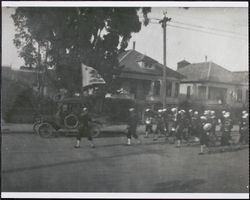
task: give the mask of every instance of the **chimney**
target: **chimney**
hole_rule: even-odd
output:
[[[207,56],[205,56],[205,62],[207,62]]]
[[[133,41],[133,50],[135,50],[135,47],[136,43],[137,42]]]
[[[190,64],[188,61],[184,60],[183,60],[177,63],[177,70],[178,70],[185,67],[186,66]]]

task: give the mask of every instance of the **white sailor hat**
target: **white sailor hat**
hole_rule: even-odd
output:
[[[243,110],[242,113],[243,114],[247,113],[247,111],[245,110]]]
[[[177,110],[177,108],[172,108],[171,110],[172,112],[176,112]]]
[[[206,117],[205,116],[201,116],[200,119],[202,120],[206,120]]]
[[[214,109],[213,111],[212,109],[210,112],[211,115],[214,115],[215,113]]]
[[[209,114],[209,110],[205,110],[204,113],[204,115],[208,115]]]
[[[134,108],[130,108],[129,111],[131,112],[135,110]]]
[[[226,112],[224,115],[225,119],[226,118],[230,117],[230,112]]]
[[[195,111],[194,114],[197,115],[199,114],[198,111]]]
[[[189,112],[192,112],[194,110],[190,109],[189,108]]]
[[[245,119],[249,116],[248,113],[246,113],[241,117]]]
[[[185,110],[181,110],[177,113],[184,114],[185,112]]]
[[[163,111],[161,112],[166,112],[168,110],[165,108],[161,110]]]

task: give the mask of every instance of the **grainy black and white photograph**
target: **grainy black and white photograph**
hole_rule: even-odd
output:
[[[127,194],[142,195],[146,198],[153,197],[167,197],[171,194],[179,195],[184,194],[194,195],[200,194],[199,198],[206,198],[210,194],[218,194],[217,198],[230,193],[231,198],[236,193],[242,198],[249,198],[249,89],[248,2],[224,2],[220,5],[209,2],[197,4],[190,2],[167,4],[139,2],[94,2],[87,4],[83,2],[53,2],[27,3],[19,1],[2,3],[2,53],[1,76],[1,189],[3,197],[19,197],[14,194],[39,193],[38,198],[44,194],[72,194],[84,196],[84,194],[106,194],[94,197],[110,197],[117,194],[124,198]]]

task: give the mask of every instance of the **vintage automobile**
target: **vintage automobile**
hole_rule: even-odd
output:
[[[57,111],[54,115],[50,116],[43,116],[41,115],[36,118],[33,127],[34,132],[39,134],[40,136],[45,138],[50,137],[57,136],[60,134],[68,134],[72,135],[77,133],[79,124],[78,117],[82,108],[85,106],[82,99],[79,97],[73,97],[69,98],[64,98],[57,101]],[[94,119],[90,124],[90,128],[92,136],[96,137],[100,134],[100,130],[102,126],[102,123]]]

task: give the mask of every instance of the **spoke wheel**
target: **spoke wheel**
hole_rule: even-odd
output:
[[[53,134],[53,130],[52,126],[48,123],[44,123],[40,124],[40,125],[38,129],[38,132],[41,137],[46,138],[51,137]]]
[[[91,136],[94,138],[98,137],[100,135],[101,131],[100,128],[101,130],[101,126],[98,124],[92,124],[91,132]]]
[[[78,118],[77,116],[73,114],[71,114],[67,115],[64,119],[64,126],[69,129],[73,129],[78,127],[79,123]]]

